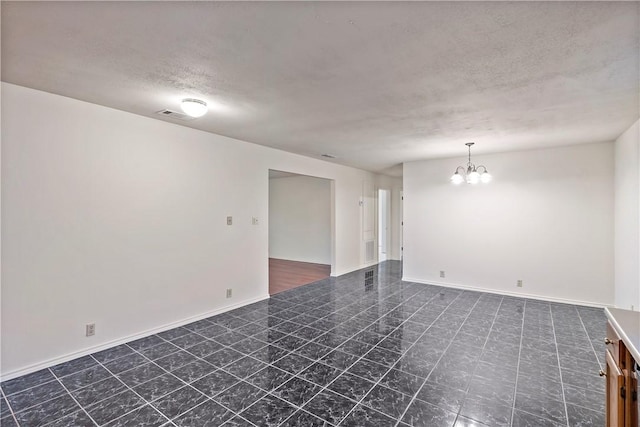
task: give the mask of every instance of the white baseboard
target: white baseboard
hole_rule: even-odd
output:
[[[570,304],[597,308],[614,307],[614,305],[578,300],[560,298],[531,294],[498,290],[494,289],[471,286],[445,282],[432,281],[428,281],[421,279],[402,277],[403,281],[418,283],[457,289],[483,292],[501,295],[540,300],[543,301]]]
[[[268,299],[270,295],[262,296],[253,298],[225,307],[216,309],[167,324],[166,324],[131,335],[126,336],[106,343],[90,347],[53,358],[15,370],[0,374],[0,381],[5,381],[62,363],[84,356],[129,342],[137,339],[142,338],[175,328],[203,319],[263,300]]]
[[[336,277],[340,276],[359,270],[369,267],[377,265],[378,264],[377,260],[369,263],[365,263],[357,267],[349,269],[338,271],[340,272],[332,272],[330,276],[332,277]]]

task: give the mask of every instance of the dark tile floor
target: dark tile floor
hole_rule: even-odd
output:
[[[345,426],[408,426],[604,426],[604,382],[597,374],[602,364],[605,319],[603,310],[402,282],[400,262],[388,261],[378,266],[373,279],[366,279],[364,270],[281,293],[267,300],[2,383],[1,426]]]

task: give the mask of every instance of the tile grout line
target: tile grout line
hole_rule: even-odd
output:
[[[100,364],[107,364],[131,356],[132,353],[117,357],[106,362],[100,362],[92,356],[97,353],[82,356],[81,358],[90,357],[98,363],[78,370],[76,370],[69,374],[61,376],[55,374],[52,368],[58,365],[42,369],[47,370],[53,375],[53,379],[32,386],[11,394],[9,396],[16,395],[42,386],[49,383],[58,382],[59,384],[58,378],[65,378],[94,368]],[[58,398],[65,393],[61,393],[61,394],[48,399],[42,400],[31,406],[24,408],[17,412],[22,412],[44,403],[45,403]],[[105,379],[93,382],[73,390],[74,392],[85,389],[109,379]],[[136,351],[133,348],[129,347],[127,342],[111,348],[125,346],[134,352]],[[118,375],[133,370],[141,365],[137,365],[124,371],[119,372]],[[150,362],[152,361],[145,355],[138,353],[139,354]],[[91,403],[93,404],[98,403],[108,398],[107,398]],[[78,358],[63,363],[68,363],[80,359]],[[181,349],[176,346],[179,351]],[[175,353],[173,352],[167,355]]]
[[[494,314],[490,329],[484,342],[482,349],[480,353],[480,357],[482,357],[489,339],[492,330],[501,308],[504,301],[504,296],[501,296],[499,304],[495,314]],[[459,410],[456,416],[456,422],[460,416],[460,412],[466,401],[468,397],[468,392],[471,384],[466,386],[464,398]],[[480,361],[478,361],[471,376],[472,381],[478,368],[478,364]],[[515,391],[514,393],[514,401],[515,399]],[[452,338],[455,339],[455,336]]]
[[[210,374],[208,374],[196,379],[192,383],[188,383],[181,378],[174,374],[170,371],[155,363],[152,359],[150,362],[165,372],[160,375],[154,377],[149,380],[142,383],[136,385],[135,387],[140,385],[145,384],[161,376],[169,374],[178,379],[184,385],[177,389],[167,393],[164,395],[150,401],[149,401],[141,396],[134,390],[128,386],[128,385],[118,378],[128,388],[132,391],[140,396],[148,405],[155,409],[165,417],[169,420],[172,425],[175,425],[172,420],[161,411],[157,407],[154,403],[163,398],[174,392],[183,388],[188,387],[195,390],[207,398],[204,401],[194,406],[187,411],[181,414],[176,415],[175,419],[181,416],[195,408],[213,399],[191,385],[194,382]],[[236,416],[240,415],[223,404],[213,401],[223,407]],[[216,367],[205,360],[199,357],[187,352],[187,353],[196,358],[207,363],[218,370],[223,369]],[[232,385],[233,387],[236,383],[243,380],[231,373],[224,371],[239,380]],[[191,362],[176,368],[176,370],[188,365],[195,362]],[[117,420],[123,416],[140,408],[135,408],[134,410],[130,411],[126,414],[124,414],[120,417],[116,418]],[[132,348],[133,351],[143,356],[145,356],[137,350]],[[181,350],[186,352],[186,350],[182,349]],[[161,336],[160,338],[164,340]],[[152,346],[151,348],[156,346]],[[114,420],[109,422],[113,422]]]
[[[91,366],[73,372],[73,373],[62,376],[55,374],[51,368],[44,368],[49,370],[54,377],[52,380],[33,386],[12,394],[11,396],[51,383],[61,383],[57,379],[62,379],[97,367],[104,363],[108,363],[125,358],[132,355],[133,353],[132,353],[116,358],[107,362],[100,362],[95,359],[92,354],[83,357],[91,356],[93,360],[98,363]],[[88,388],[117,376],[118,375],[123,374],[153,361],[146,356],[137,352],[125,343],[120,346],[126,346],[146,359],[148,361],[142,364],[120,372],[117,375],[110,372],[111,377],[96,381],[73,390],[74,393]],[[20,413],[28,410],[40,405],[62,397],[64,392],[49,398],[39,401],[32,406],[26,407],[16,413]],[[109,396],[91,403],[89,406],[96,404],[108,399],[113,396]],[[169,355],[176,353],[174,352],[168,354]],[[144,384],[150,380],[140,384]]]
[[[571,427],[569,421],[568,411],[565,393],[565,388],[562,376],[562,370],[559,353],[558,346],[557,338],[555,329],[555,325],[553,313],[553,306],[551,304],[549,308],[551,316],[552,328],[554,336],[554,342],[556,350],[556,355],[558,364],[558,368],[560,375],[560,383],[562,391],[563,406],[565,411],[566,423],[567,427]]]
[[[578,314],[578,316],[590,342],[593,351],[599,366],[600,366],[600,369],[604,369],[604,367],[600,362],[600,360],[596,351],[585,324],[584,323],[582,317],[579,310],[577,310]],[[594,410],[593,408],[586,408],[585,406],[573,404],[574,406],[578,406],[585,409]],[[586,389],[581,387],[573,386],[574,387],[589,390],[588,388]],[[599,391],[600,394],[603,394],[602,391]]]
[[[199,378],[195,380],[190,383],[188,383],[181,378],[171,373],[173,372],[165,369],[160,366],[165,372],[171,374],[184,384],[196,390],[207,398],[205,401],[191,408],[185,413],[189,412],[193,409],[205,403],[209,400],[213,401],[214,403],[218,404],[223,407],[229,411],[235,416],[242,417],[240,418],[246,419],[240,414],[245,410],[257,402],[257,400],[250,405],[238,412],[235,411],[220,402],[215,401],[213,397],[217,396],[240,382],[245,382],[261,390],[261,391],[265,391],[265,395],[268,394],[281,400],[283,400],[277,396],[273,395],[270,391],[267,391],[258,387],[253,384],[246,381],[246,379],[242,378],[235,374],[224,369],[226,367],[236,362],[234,361],[226,364],[220,367],[218,367],[212,364],[205,359],[194,354],[188,351],[188,348],[181,348],[181,350],[185,352],[199,360],[204,362],[214,367],[216,371],[221,370],[237,379],[238,380],[228,387],[215,394],[214,396],[210,397],[206,395],[191,385],[192,383],[209,375],[210,373]],[[277,343],[266,343],[261,349],[269,345],[273,345],[279,348],[288,352],[287,354],[276,360],[277,361],[285,357],[293,351],[289,350],[282,347],[278,347]],[[277,369],[281,369],[271,363],[267,363],[263,362],[266,366],[255,373],[259,372],[268,367],[271,366]],[[256,360],[260,360],[250,355],[260,350],[259,349],[247,354],[243,354],[242,358],[246,357],[250,357]],[[288,404],[299,410],[302,410],[302,408],[287,401]],[[225,348],[230,349],[236,351],[236,350],[229,346],[219,343]],[[312,360],[314,363],[319,362],[320,359],[311,359],[307,357],[307,359]],[[293,334],[291,333],[284,335],[281,339],[285,338],[286,336],[290,336]],[[168,342],[169,341],[162,337],[158,337]],[[264,342],[256,338],[252,338],[254,339],[264,343]],[[182,366],[186,366],[195,362],[192,362]],[[137,349],[132,350],[139,353]],[[159,399],[154,399],[153,403],[158,400]],[[292,374],[292,377],[296,376],[296,374]],[[287,371],[282,370],[286,373]],[[252,335],[248,337],[253,337]],[[188,347],[190,348],[194,346]],[[221,351],[221,349],[217,351]],[[167,393],[167,395],[169,394],[171,393]],[[207,339],[206,337],[203,338]],[[249,423],[253,424],[252,422]],[[182,367],[177,368],[178,369]],[[303,326],[305,325],[300,325]],[[154,347],[156,346],[151,346]],[[161,374],[164,375],[166,374]],[[319,384],[314,384],[317,385]],[[182,415],[184,414],[179,414]]]
[[[435,363],[433,367],[421,385],[418,389],[405,409],[396,422],[396,424],[400,423],[406,412],[411,405],[414,401],[426,382],[427,382],[430,375],[444,355],[451,344],[453,340],[453,337],[449,344]],[[422,333],[418,339],[419,340],[433,325],[459,297],[463,295],[466,291],[462,291],[446,308],[442,310],[440,314],[437,318],[433,320],[426,330]],[[462,327],[477,304],[481,297],[481,295],[476,301],[463,321],[460,326],[456,331],[456,335]],[[410,348],[414,346],[412,345]]]
[[[253,426],[256,425],[243,417],[237,412],[231,409],[225,405],[219,402],[215,401],[212,397],[208,397],[198,390],[191,386],[194,389],[198,391],[207,398],[205,400],[190,408],[186,411],[182,413],[175,416],[174,419],[176,419],[209,402],[213,402],[213,403],[217,404],[232,414],[228,419],[223,422],[223,425],[227,423],[227,422],[235,417],[239,417],[248,422]],[[159,398],[152,401],[155,402],[161,398]],[[181,387],[177,390],[179,390],[186,387]],[[218,394],[222,393],[224,390],[218,393]],[[188,383],[187,386],[190,386]],[[171,393],[168,393],[166,396]],[[172,424],[174,424],[172,420]]]
[[[396,427],[399,426],[407,412],[416,399],[418,395],[424,386],[427,382],[429,377],[433,372],[448,350],[453,342],[453,337],[438,359],[429,373],[420,386],[417,391],[411,399],[409,403],[402,413],[398,418],[395,424]],[[483,294],[481,292],[480,295],[466,316],[464,320],[458,328],[454,336],[458,333],[466,321],[469,317],[471,313],[478,303]],[[468,291],[463,291],[446,307],[448,308],[456,300]],[[438,318],[447,310],[445,309]],[[469,294],[473,294],[473,292],[468,292]],[[457,419],[457,413],[456,416]]]
[[[77,400],[71,393],[68,389],[62,382],[58,376],[50,369],[49,370],[58,382],[64,389],[67,393],[80,408],[89,418],[96,426],[100,426],[95,420],[88,412]],[[44,424],[45,426],[53,423],[65,418],[65,417],[78,411],[75,411],[71,413],[47,423]]]
[[[0,387],[0,394],[5,401],[9,409],[10,413],[11,416],[18,427],[20,426],[20,425],[17,420],[15,413],[12,407],[3,390]]]
[[[309,382],[320,387],[321,389],[305,402],[304,402],[303,406],[305,405],[314,398],[324,391],[328,389],[328,387],[336,381],[338,377],[339,377],[343,374],[341,372],[339,375],[324,386],[314,383],[303,378],[296,376],[300,373],[305,371],[303,370],[293,376]],[[406,319],[399,325],[390,332],[384,336],[386,338],[392,333],[397,330],[414,315],[418,311],[423,307],[433,300],[438,294],[437,292],[435,295],[431,297],[428,301],[421,305],[421,307],[417,310],[410,316]],[[338,369],[339,370],[347,374],[347,370],[356,364],[360,361],[371,351],[377,346],[377,344],[367,351],[361,356],[356,356],[358,357],[352,364],[348,365],[346,369],[342,370],[343,369]],[[343,420],[347,418],[356,407],[360,405],[362,401],[368,394],[367,391],[356,403],[352,409],[347,412],[343,418],[339,421],[337,425],[339,425]],[[349,337],[345,342],[350,340],[354,337],[360,333],[365,329],[373,325],[377,322],[382,318],[386,316],[386,314],[379,317],[374,321],[370,323],[367,327],[363,328],[358,332]],[[370,389],[369,391],[379,384],[382,378],[387,375],[387,373],[391,371],[395,365],[395,362],[378,380]],[[328,390],[346,398],[351,401],[355,401],[354,399],[350,398],[332,390]],[[283,420],[281,424],[285,423],[285,422],[295,414],[295,412],[290,415],[290,416]],[[306,410],[300,407],[300,409],[316,417],[318,415],[313,414]],[[363,310],[359,313],[351,317],[351,318],[355,317],[359,314],[365,312],[369,308]],[[360,378],[373,382],[356,374],[350,374]],[[391,311],[397,308],[403,304],[399,302]],[[320,362],[321,358],[315,360],[314,363],[318,363],[325,364]],[[417,341],[426,331],[426,330],[415,340]],[[401,292],[399,291],[391,295],[394,295]],[[457,297],[447,306],[448,307]],[[378,343],[385,339],[384,338],[378,342]],[[337,369],[329,365],[326,365],[336,369]],[[329,423],[327,420],[322,420]],[[380,411],[375,410],[379,413]],[[417,291],[414,295],[418,293]],[[351,354],[346,352],[344,353]],[[432,323],[436,321],[434,320]]]
[[[316,363],[331,367],[332,369],[336,369],[342,372],[332,380],[324,386],[315,383],[297,375],[309,368],[308,367],[297,373],[292,376],[303,380],[320,387],[320,390],[317,392],[305,402],[298,409],[317,417],[317,415],[314,414],[303,408],[310,401],[324,391],[340,377],[344,373],[350,368],[360,361],[372,350],[378,345],[376,343],[372,348],[365,352],[362,356],[358,356],[345,352],[343,353],[358,357],[355,361],[346,367],[346,369],[340,369],[324,363],[321,361],[322,357],[314,360],[314,359],[307,358],[315,362],[311,365],[309,367]],[[363,331],[367,328],[373,325],[387,314],[379,317],[373,321],[364,328],[362,328],[356,333],[347,338],[343,343],[348,341],[352,339]],[[384,336],[385,338],[395,331],[413,316],[415,312],[410,316],[402,322],[402,324],[397,326],[390,332]],[[356,404],[338,423],[339,424],[352,412],[354,408],[360,404],[359,400]],[[370,308],[376,304],[373,304],[355,315],[350,317],[349,319],[353,318],[366,311]],[[328,390],[346,398],[351,401],[355,400],[332,390]],[[283,424],[288,420],[295,415],[295,412],[288,417],[284,419],[280,425]],[[374,385],[371,389],[376,386],[381,379],[393,368],[391,367]],[[436,294],[421,306],[421,308],[430,302],[438,294]],[[399,302],[391,311],[397,308],[403,304]],[[369,381],[369,380],[360,376],[355,374],[350,374],[358,377]],[[283,400],[270,392],[267,393],[277,398]],[[368,394],[367,392],[360,400],[362,400]],[[334,425],[333,424],[325,420],[322,420],[329,424]],[[295,407],[298,405],[292,405],[291,402],[285,401]],[[402,291],[399,291],[391,295],[394,295]],[[384,338],[378,342],[378,343],[385,339]],[[338,348],[331,350],[333,351]],[[319,419],[323,418],[318,417]],[[327,331],[327,333],[331,331]],[[294,350],[290,352],[294,352]]]
[[[597,361],[600,368],[600,370],[604,368],[600,361],[600,360],[593,344],[593,342],[586,327],[580,314],[579,310],[576,310],[581,323],[582,327],[585,332],[590,343],[591,348],[593,352],[596,357],[596,361]]]
[[[43,386],[47,384],[56,382],[56,377],[51,370],[52,367],[57,366],[55,365],[51,367],[44,368],[41,370],[47,370],[51,372],[54,378],[38,384],[31,386],[19,391],[9,394],[4,394],[7,396],[12,396],[23,393],[30,390]],[[81,369],[72,373],[73,374],[65,375],[64,377],[72,375],[92,368],[96,366],[92,366],[90,367]],[[57,398],[58,396],[39,402],[38,404]],[[21,412],[24,410],[32,408],[33,406],[37,406],[37,404],[30,407],[25,408],[16,412]],[[17,379],[22,377],[17,377]],[[87,387],[85,386],[80,388]],[[8,403],[8,398],[7,401]]]
[[[284,383],[272,390],[268,391],[261,389],[271,396],[283,401],[297,409],[293,413],[283,420],[281,424],[284,423],[294,415],[298,411],[302,411],[311,415],[317,417],[316,415],[303,408],[307,403],[324,391],[340,376],[345,372],[351,367],[360,361],[367,354],[377,346],[375,345],[364,354],[360,356],[353,355],[347,352],[343,353],[358,357],[354,362],[346,367],[346,369],[342,369],[336,368],[323,362],[322,358],[331,352],[326,354],[321,357],[313,359],[309,357],[299,354],[295,352],[296,349],[292,350],[286,349],[282,347],[278,347],[276,342],[269,345],[273,345],[284,350],[288,351],[288,354],[268,364],[268,366],[271,366],[277,369],[283,370],[272,364],[274,363],[290,354],[294,353],[299,356],[306,358],[313,362],[313,363],[299,372],[292,374],[292,378],[294,377],[308,382],[321,388],[317,392],[300,406],[294,404],[281,398],[272,392],[276,390],[284,384]],[[324,386],[315,383],[297,375],[303,372],[315,363],[318,363],[343,372]],[[388,314],[384,314],[386,315],[380,316],[366,326],[367,327],[362,328],[357,332],[347,337],[340,335],[346,338],[343,343],[348,341],[352,339],[363,331],[367,328],[373,325]],[[386,335],[384,335],[385,338],[398,329],[407,321],[418,311],[427,304],[434,298],[437,296],[437,293],[426,302],[410,316]],[[374,303],[365,308],[361,310],[357,313],[349,317],[340,323],[345,323],[350,319],[354,318],[367,311],[378,303]],[[329,330],[312,340],[305,340],[309,342],[301,346],[303,347],[312,342],[319,345],[323,345],[314,341],[321,336],[332,332]],[[388,299],[394,295],[400,294],[403,291],[399,290],[393,293],[384,299]],[[387,311],[387,313],[394,310],[402,305],[404,303],[397,303],[392,309]],[[335,392],[335,393],[352,401],[355,401],[350,398],[339,393]],[[307,325],[301,325],[297,323],[292,320],[284,320],[295,323],[302,327],[309,326]],[[243,411],[247,409],[257,402],[256,401],[243,410]],[[285,336],[293,335],[296,338],[297,336],[292,333]],[[391,284],[399,283],[402,281],[396,281]],[[362,378],[363,377],[353,374],[352,375]],[[337,350],[337,348],[332,348],[332,351]],[[419,293],[417,290],[413,295]],[[330,315],[330,314],[319,319],[319,320]],[[351,412],[350,410],[344,418]],[[379,344],[384,338],[378,342]],[[283,336],[280,340],[285,338]],[[342,420],[338,421],[342,423]],[[324,346],[330,348],[332,347]],[[228,366],[228,364],[224,366]],[[388,373],[388,371],[384,374]],[[286,381],[290,381],[290,379]],[[356,406],[358,405],[356,402]]]
[[[534,411],[525,410],[521,408],[517,410],[537,418],[541,418],[547,421],[552,422],[557,425],[559,424],[554,420],[543,415],[534,413]],[[546,305],[548,306],[549,310],[550,327],[554,334],[554,341],[555,337],[554,325],[551,312],[552,308],[552,303],[547,302]],[[559,360],[559,353],[557,345],[555,345],[556,349],[556,352],[549,351],[542,349],[538,350],[550,354],[555,354]],[[561,389],[563,389],[563,385],[564,384],[560,383]],[[561,369],[559,363],[558,361],[558,368]],[[555,400],[559,402],[558,398],[553,400]]]
[[[107,368],[100,362],[91,356],[102,368],[106,370],[114,377],[124,385],[128,390],[132,392],[145,402],[147,405],[151,406],[151,403],[130,387],[121,379],[109,369]],[[165,418],[170,422],[168,424],[174,425],[172,421],[161,412],[157,411]],[[133,411],[134,410],[108,421],[110,423]],[[142,406],[135,408],[135,410],[140,409],[145,406],[143,404]],[[163,368],[151,361],[154,365],[160,367],[161,369]],[[98,423],[95,424],[99,425]],[[120,394],[122,393],[117,393]]]
[[[214,398],[228,389],[241,382],[245,382],[254,386],[254,385],[248,382],[243,378],[240,377],[235,374],[224,369],[224,367],[229,366],[236,361],[231,362],[219,367],[212,364],[205,359],[194,354],[189,352],[189,348],[194,347],[192,346],[185,348],[179,348],[183,351],[194,357],[198,360],[202,361],[212,366],[216,370],[214,371],[221,370],[238,380],[228,387],[215,394],[214,396],[210,397],[206,395],[191,385],[194,382],[209,375],[209,373],[195,380],[190,383],[188,383],[181,378],[176,376],[172,372],[165,369],[161,367],[166,372],[172,375],[184,384],[196,390],[207,398],[206,400],[195,406],[189,409],[186,413],[203,404],[210,400],[226,409],[234,415],[232,416],[236,416],[246,419],[239,414],[257,402],[258,401],[254,402],[250,405],[238,412],[235,411],[220,402],[215,401]],[[220,343],[214,340],[214,338],[208,338],[201,335],[194,331],[192,332],[197,334],[210,341],[212,340],[223,346],[223,348],[216,351],[210,354],[215,353],[224,349],[229,349],[237,351],[230,346]],[[291,354],[291,350],[286,349],[279,347],[274,343],[266,343],[261,349],[268,346],[273,345],[281,349],[290,352],[286,354]],[[254,357],[250,356],[252,354],[260,350],[259,349],[247,354],[239,351],[238,352],[243,354],[242,358],[246,357],[250,357],[254,359],[259,360]],[[273,366],[274,368],[281,369],[271,364],[273,363],[265,363],[266,366],[260,370],[264,369],[269,366]],[[247,337],[245,334],[239,333],[244,335],[248,338],[252,338],[256,340],[264,343],[265,342],[253,337],[253,335]],[[279,339],[282,339],[293,334],[291,333],[285,333],[285,335]],[[271,393],[264,390],[259,387],[256,388],[266,392],[267,395]],[[158,337],[166,342],[171,342],[166,339],[162,337]],[[195,362],[192,362],[182,366],[186,366]],[[136,352],[139,353],[137,349],[132,349]],[[281,319],[284,321],[289,321],[285,319]],[[286,355],[282,356],[286,358]],[[282,359],[280,358],[275,361]],[[252,321],[248,323],[253,323]],[[182,368],[180,367],[175,369]],[[171,393],[167,393],[167,395],[169,394]],[[156,399],[154,402],[158,400]],[[249,423],[253,424],[252,422]],[[154,347],[156,346],[151,346]],[[286,402],[289,403],[291,402]],[[296,405],[291,405],[294,406]],[[297,408],[300,409],[302,408]],[[179,414],[182,415],[184,414]]]
[[[43,400],[38,401],[32,405],[15,412],[16,413],[21,413],[40,405],[46,403],[64,396],[64,392],[63,392],[53,397],[47,398]],[[10,396],[22,393],[29,390],[43,386],[47,384],[54,383],[61,383],[53,372],[54,378],[49,381],[39,384],[9,395]],[[99,382],[89,384],[78,389],[79,390],[83,389],[97,383],[102,381],[98,381]],[[91,368],[86,368],[73,373],[68,375],[73,375]],[[10,408],[13,414],[14,413],[13,408]],[[51,368],[43,368],[49,370]],[[9,401],[7,398],[7,402],[9,405]]]
[[[55,372],[51,369],[57,366],[73,362],[80,359],[90,357],[96,361],[98,360],[93,356],[96,354],[120,347],[125,346],[132,350],[136,351],[128,345],[133,342],[140,340],[138,339],[132,341],[120,344],[95,353],[93,353],[74,359],[48,367],[42,369],[36,372],[47,370],[54,375],[54,379],[53,379],[36,384],[16,392],[9,394],[10,396],[17,394],[30,390],[55,381],[55,378],[59,376],[53,373]],[[95,367],[95,364],[90,366],[76,370],[72,373],[65,375],[59,377],[62,378],[82,372],[91,369]],[[131,355],[132,354],[126,354],[104,362],[98,362],[100,363],[107,364],[112,362],[118,360],[122,359]],[[96,383],[91,383],[78,389],[82,389]],[[22,378],[22,376],[20,376],[4,382],[9,382],[15,379]],[[179,351],[181,348],[175,344],[172,343]],[[139,339],[142,339],[159,334],[154,334]],[[189,329],[187,333],[196,333],[190,330]],[[147,348],[152,348],[158,345],[154,345]],[[174,329],[180,328],[184,328],[184,326],[181,326]],[[203,337],[208,340],[212,340],[209,338]],[[127,371],[136,368],[127,369]],[[141,355],[144,357],[148,358],[147,356]],[[39,403],[43,403],[47,401],[43,401]],[[181,337],[176,337],[176,339],[180,338]]]
[[[520,364],[522,353],[522,345],[524,337],[524,327],[526,315],[526,311],[527,299],[524,299],[523,309],[522,316],[521,333],[519,346],[518,353],[518,360],[516,368],[516,379],[514,387],[514,395],[512,407],[510,425],[513,426],[513,422],[515,413],[516,402],[517,398],[518,380],[520,376]]]

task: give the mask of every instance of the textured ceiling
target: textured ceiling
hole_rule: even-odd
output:
[[[639,117],[639,2],[352,2],[228,2],[2,2],[2,80],[159,119],[153,112],[166,108],[178,110],[181,97],[201,97],[213,106],[204,118],[179,124],[314,157],[326,152],[336,156],[335,162],[390,174],[397,173],[401,162],[430,158],[466,155],[465,141],[476,141],[475,154],[614,140]]]

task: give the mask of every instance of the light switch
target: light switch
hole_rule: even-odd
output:
[[[232,216],[227,216],[227,225],[232,225]]]

